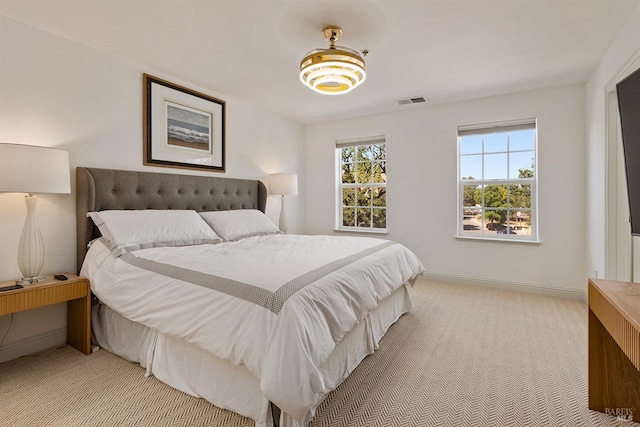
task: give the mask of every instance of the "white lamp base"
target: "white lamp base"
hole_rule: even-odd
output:
[[[287,231],[286,217],[285,210],[285,197],[283,194],[281,197],[281,207],[279,221],[279,229],[284,233],[288,232]]]
[[[25,284],[37,283],[45,279],[40,273],[44,263],[44,246],[42,236],[36,220],[35,214],[37,202],[37,196],[31,193],[25,196],[25,201],[27,208],[27,215],[19,243],[18,254],[18,265],[23,278],[16,283]]]

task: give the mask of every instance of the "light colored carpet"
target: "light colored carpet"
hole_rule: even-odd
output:
[[[414,308],[394,325],[383,339],[380,350],[365,359],[349,378],[321,404],[311,426],[628,426],[633,425],[587,409],[586,374],[587,348],[587,307],[583,302],[469,286],[419,281],[414,288]],[[0,364],[0,426],[253,426],[252,421],[177,391],[152,378],[145,378],[141,367],[101,350],[87,357],[68,346],[36,356],[31,356]]]

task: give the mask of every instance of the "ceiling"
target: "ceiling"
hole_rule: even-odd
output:
[[[433,105],[559,85],[585,82],[629,17],[640,5],[640,0],[345,0],[339,1],[281,0],[0,0],[1,15],[141,65],[149,70],[214,92],[224,99],[233,98],[300,123],[305,124],[419,107],[424,104],[398,106],[398,99],[423,96]],[[361,51],[367,48],[367,79],[360,87],[343,96],[320,95],[299,82],[299,62],[308,51],[328,46],[320,30],[328,24],[342,26],[343,36],[337,44]]]

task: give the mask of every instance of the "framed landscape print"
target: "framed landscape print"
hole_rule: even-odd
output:
[[[216,171],[225,172],[225,102],[184,87],[144,74],[144,130],[143,161],[145,165]]]

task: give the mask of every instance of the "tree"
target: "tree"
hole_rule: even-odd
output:
[[[495,211],[489,210],[488,210],[484,212],[485,217],[485,221],[489,220],[488,221],[493,224],[495,222],[499,222],[499,223],[503,222],[502,217],[502,216]]]
[[[518,179],[519,178],[532,178],[534,177],[533,170],[533,162],[532,165],[531,169],[526,168],[522,168],[518,169],[519,173]]]
[[[531,184],[512,184],[509,189],[510,200],[509,207],[514,208],[531,208]],[[533,164],[531,169],[525,168],[519,169],[519,178],[533,178]]]
[[[342,174],[342,184],[369,184],[353,188],[343,188],[343,214],[342,221],[344,226],[354,226],[386,228],[386,167],[386,144],[373,144],[341,148]]]
[[[484,207],[483,212],[485,217],[485,221],[489,221],[491,223],[497,222],[502,223],[506,222],[507,209],[489,209],[492,208],[507,208],[507,190],[506,185],[493,185],[488,185],[484,187],[484,204],[483,201],[483,190],[481,187],[476,190],[474,194],[475,202]]]
[[[475,199],[475,193],[478,187],[477,185],[469,184],[465,184],[463,187],[463,207],[471,207],[476,205],[477,203]],[[469,177],[463,177],[462,180],[471,180],[475,178],[471,176]]]

